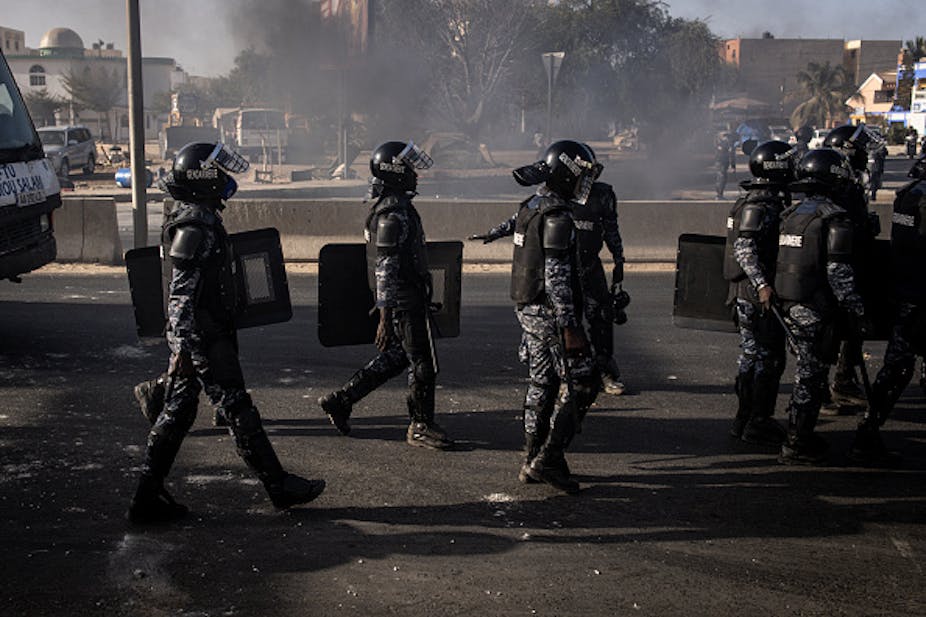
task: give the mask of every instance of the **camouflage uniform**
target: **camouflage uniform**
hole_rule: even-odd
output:
[[[181,203],[168,216],[163,229],[165,253],[169,252],[173,261],[172,275],[169,283],[167,340],[171,353],[165,388],[164,404],[148,435],[141,485],[159,485],[169,472],[183,439],[193,424],[197,413],[199,394],[204,391],[211,404],[227,419],[239,454],[264,484],[275,504],[283,508],[287,503],[287,486],[295,476],[285,473],[262,426],[261,418],[247,391],[239,362],[235,323],[237,293],[233,276],[231,248],[219,212],[221,202],[199,204]],[[188,246],[189,254],[175,254],[173,241],[180,233],[195,238]]]
[[[374,291],[377,309],[390,311],[392,332],[385,350],[381,351],[362,368],[340,389],[321,399],[320,403],[340,431],[346,435],[349,431],[347,421],[352,405],[389,380],[407,370],[408,382],[407,408],[411,423],[407,437],[409,443],[440,449],[453,445],[435,421],[435,400],[436,372],[428,325],[431,281],[427,267],[425,238],[421,220],[408,195],[403,191],[385,188],[371,208],[365,231],[371,275],[371,287]],[[385,225],[391,235],[390,246],[384,246],[378,235]]]
[[[850,452],[850,457],[866,462],[887,454],[879,435],[879,428],[884,424],[913,375],[917,356],[926,354],[926,284],[922,272],[922,265],[926,252],[926,181],[920,180],[909,184],[898,191],[895,199],[891,239],[892,251],[893,298],[898,304],[895,320],[885,352],[883,364],[872,386],[868,409],[860,423],[855,441]]]
[[[771,419],[774,413],[780,379],[785,367],[785,337],[782,328],[770,310],[764,310],[759,302],[757,290],[774,284],[780,216],[787,200],[778,189],[765,184],[743,183],[749,192],[733,206],[728,223],[729,232],[728,243],[733,240],[732,247],[728,248],[736,265],[725,263],[727,278],[731,280],[728,301],[734,303],[741,340],[741,353],[738,359],[736,391],[740,404],[730,433],[751,443],[768,444],[780,444],[784,436],[783,431]],[[761,208],[761,222],[757,225],[751,220],[747,229],[741,229],[743,210],[747,208]]]
[[[527,455],[519,477],[526,482],[528,477],[536,477],[530,470],[537,471],[545,467],[555,467],[569,476],[563,452],[574,435],[579,417],[592,404],[597,393],[597,374],[590,356],[566,358],[563,346],[563,329],[580,327],[582,295],[576,265],[574,234],[564,250],[537,249],[538,239],[533,240],[535,251],[532,258],[519,258],[519,246],[526,252],[532,241],[529,236],[539,228],[528,226],[523,233],[515,233],[516,254],[513,262],[512,297],[517,302],[516,315],[522,328],[520,359],[528,365],[529,382],[524,401],[524,425]],[[573,226],[568,214],[569,204],[553,194],[541,189],[540,193],[524,203],[515,219],[518,224],[533,217],[563,217],[563,223]],[[535,291],[525,295],[519,292],[525,271],[540,279],[532,286]],[[542,260],[542,265],[533,260]]]
[[[817,420],[825,388],[828,364],[835,360],[831,340],[837,308],[859,320],[864,319],[864,306],[856,288],[850,254],[827,250],[827,233],[838,228],[845,242],[839,246],[851,246],[852,227],[845,212],[825,197],[811,196],[783,212],[775,289],[782,298],[786,310],[784,320],[792,336],[791,341],[796,358],[795,380],[788,407],[789,417],[788,440],[782,447],[781,463],[817,463],[823,460],[827,444],[813,431]],[[791,243],[789,218],[815,216],[820,218],[822,245],[804,237],[804,243]],[[806,274],[797,275],[786,251],[802,244],[805,257],[816,259],[825,279],[822,287],[817,287],[818,280],[809,281]],[[806,299],[798,302],[789,292],[789,281],[803,287]]]
[[[614,315],[612,299],[612,289],[623,280],[623,245],[618,222],[616,197],[610,185],[596,181],[593,186],[586,205],[574,205],[573,216],[577,230],[578,268],[581,284],[584,316],[589,325],[590,341],[594,352],[596,368],[602,376],[607,375],[615,383],[620,377],[620,370],[613,356],[613,333]],[[518,214],[516,214],[479,237],[488,243],[513,234]],[[610,291],[599,253],[603,243],[608,247],[614,262]],[[530,200],[527,200],[522,204],[523,208]]]
[[[624,262],[623,245],[619,229],[616,197],[611,186],[601,182],[594,182],[586,205],[575,205],[573,215],[577,231],[578,259],[584,302],[584,314],[588,323],[590,339],[597,367],[605,384],[610,387],[613,393],[619,393],[623,386],[618,383],[620,371],[614,357],[613,325],[614,321],[613,292],[623,279]],[[600,257],[602,244],[606,245],[613,258],[612,278],[610,290]]]

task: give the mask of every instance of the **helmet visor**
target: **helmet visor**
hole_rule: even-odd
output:
[[[212,152],[202,164],[203,168],[214,165],[227,173],[232,174],[242,173],[249,168],[249,163],[241,155],[219,141]]]
[[[421,170],[429,169],[433,164],[433,159],[410,140],[400,154],[396,158],[407,164],[414,169]]]
[[[596,178],[595,178],[594,173],[587,171],[578,178],[574,192],[573,200],[581,205],[585,205],[587,201]]]

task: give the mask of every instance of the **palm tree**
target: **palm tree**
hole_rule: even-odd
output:
[[[837,118],[844,115],[846,107],[845,102],[855,90],[855,86],[849,80],[848,73],[842,65],[833,66],[828,62],[822,65],[811,61],[805,71],[799,72],[796,78],[806,99],[796,107],[791,116],[791,126],[813,125],[827,127],[832,126]]]
[[[926,58],[926,37],[918,36],[911,40],[907,40],[902,51],[902,59],[897,81],[897,88],[895,96],[895,100],[903,109],[909,109],[914,77],[914,66],[916,62]]]

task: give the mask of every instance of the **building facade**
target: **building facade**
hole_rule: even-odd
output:
[[[721,50],[723,61],[737,69],[736,95],[758,100],[777,110],[782,119],[788,117],[801,100],[797,75],[807,69],[809,63],[826,64],[844,67],[855,84],[859,85],[874,72],[888,70],[895,66],[898,51],[901,47],[901,41],[878,41],[830,39],[788,39],[766,38],[750,39],[738,38],[724,41]]]
[[[96,42],[88,49],[79,35],[69,28],[53,28],[43,35],[38,49],[26,48],[24,32],[0,28],[0,42],[13,74],[24,96],[44,91],[47,95],[66,101],[56,116],[57,124],[83,124],[89,127],[96,138],[116,142],[128,142],[127,60],[112,43]],[[186,80],[186,76],[172,58],[147,57],[142,60],[144,123],[146,139],[156,139],[161,126],[168,118],[170,93]],[[118,83],[119,92],[114,108],[107,114],[81,108],[73,103],[65,85],[66,75]]]

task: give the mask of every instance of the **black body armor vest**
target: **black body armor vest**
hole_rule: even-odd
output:
[[[828,220],[836,216],[846,216],[845,211],[823,197],[810,197],[782,213],[774,290],[785,303],[804,304],[824,312],[833,306],[835,300],[829,286],[827,272],[827,246]]]
[[[366,253],[367,259],[368,283],[375,296],[376,290],[376,262],[378,253],[377,240],[378,227],[380,218],[394,212],[401,211],[405,213],[409,228],[405,240],[393,249],[400,257],[398,300],[400,308],[419,307],[430,300],[431,280],[428,267],[425,235],[420,217],[407,195],[388,194],[381,197],[371,209],[365,225]]]
[[[570,216],[570,208],[566,202],[556,198],[535,196],[520,208],[516,221],[513,240],[514,248],[510,293],[511,299],[519,305],[544,303],[546,298],[545,281],[545,255],[543,243],[544,219],[549,216],[556,215]],[[577,281],[577,270],[575,262],[575,246],[568,248],[573,265],[572,278]]]
[[[773,191],[766,189],[760,189],[751,191],[737,200],[731,209],[727,221],[727,237],[725,246],[723,272],[725,279],[732,282],[744,281],[747,277],[734,255],[734,242],[741,236],[740,228],[744,209],[748,205],[761,207],[763,228],[758,232],[753,232],[757,247],[760,266],[770,278],[774,276],[778,247],[778,232],[779,216],[784,207],[784,199]],[[766,228],[766,224],[774,220],[774,228]]]
[[[919,304],[926,302],[926,228],[926,181],[917,181],[907,185],[897,192],[893,208],[891,240],[893,287],[897,300],[912,302]]]
[[[212,319],[223,324],[232,324],[239,306],[237,285],[235,275],[235,256],[226,230],[216,208],[208,204],[184,203],[176,206],[165,218],[162,228],[162,255],[169,255],[175,231],[183,226],[200,226],[204,232],[214,234],[216,241],[210,252],[202,257],[194,266],[201,268],[201,280],[197,292],[196,307],[206,311]]]
[[[593,186],[586,204],[575,206],[572,210],[572,217],[574,221],[576,232],[576,240],[579,263],[582,268],[586,270],[600,262],[600,253],[603,247],[603,228],[601,221],[608,212],[615,209],[613,190],[611,186],[605,183],[595,182]]]

